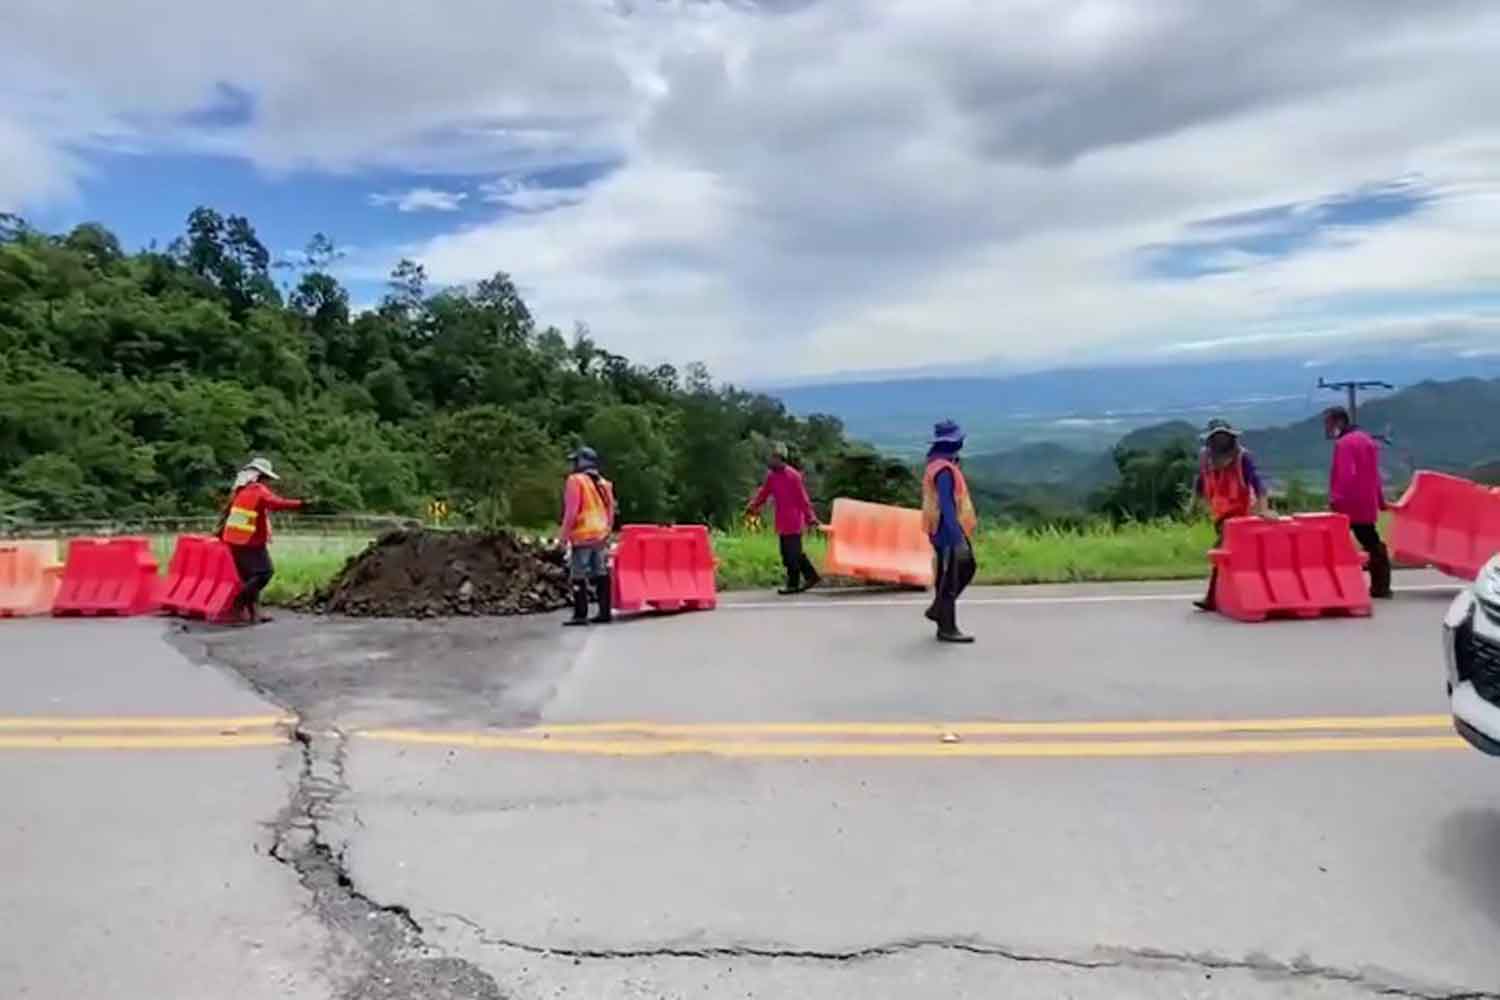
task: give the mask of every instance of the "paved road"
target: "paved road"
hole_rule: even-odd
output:
[[[1187,610],[1180,585],[978,591],[963,612],[980,645],[951,649],[930,643],[917,600],[902,595],[735,599],[713,614],[642,620],[581,634],[546,621],[355,623],[285,619],[261,631],[166,634],[158,623],[28,623],[0,629],[0,658],[14,682],[0,715],[14,717],[171,715],[200,728],[151,733],[163,746],[110,751],[96,743],[142,733],[102,729],[93,749],[0,749],[0,782],[21,807],[0,834],[7,857],[20,860],[29,920],[0,939],[0,994],[92,996],[567,997],[1239,997],[1500,996],[1500,765],[1458,746],[1447,729],[1435,630],[1450,591],[1431,576],[1405,575],[1406,592],[1371,620],[1237,625]],[[164,980],[143,957],[169,945],[185,957]],[[293,743],[250,745],[282,733],[281,713],[301,718]],[[107,943],[74,962],[73,935]],[[233,745],[170,746],[187,735]],[[239,721],[204,730],[203,716]]]

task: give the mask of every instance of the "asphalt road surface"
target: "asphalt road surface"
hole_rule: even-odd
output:
[[[1433,576],[1408,573],[1374,618],[1241,625],[1190,611],[1186,585],[974,591],[960,613],[977,646],[933,644],[918,595],[741,597],[710,613],[637,619],[607,629],[559,630],[556,619],[360,623],[287,616],[259,630],[220,630],[148,620],[0,622],[0,786],[8,804],[0,832],[6,891],[0,926],[0,996],[40,998],[377,998],[938,997],[1215,998],[1500,997],[1500,764],[1465,748],[1449,730],[1438,646],[1439,619],[1453,588]]]

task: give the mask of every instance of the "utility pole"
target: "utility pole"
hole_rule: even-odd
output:
[[[1347,408],[1351,424],[1358,422],[1357,410],[1358,404],[1358,394],[1359,390],[1380,389],[1392,390],[1396,387],[1386,382],[1377,380],[1353,380],[1331,381],[1319,377],[1317,388],[1335,391],[1345,391],[1347,400]]]

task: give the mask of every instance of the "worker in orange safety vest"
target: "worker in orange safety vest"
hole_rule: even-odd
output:
[[[570,456],[574,469],[565,482],[561,537],[568,550],[569,575],[572,585],[573,615],[563,623],[571,627],[590,624],[588,616],[589,592],[591,583],[599,609],[592,622],[604,625],[612,621],[612,597],[608,561],[608,547],[615,520],[616,504],[612,484],[600,474],[598,456],[592,448],[580,447]]]
[[[934,599],[925,616],[937,625],[937,639],[942,643],[971,644],[974,638],[958,630],[956,618],[957,599],[972,581],[977,569],[972,543],[977,527],[977,516],[958,458],[966,436],[953,420],[937,423],[923,480],[922,512],[924,527],[934,548],[936,565]]]
[[[1215,548],[1222,544],[1224,523],[1231,518],[1248,516],[1257,513],[1263,516],[1271,516],[1265,487],[1251,455],[1240,443],[1240,433],[1228,421],[1217,418],[1209,421],[1203,434],[1194,494],[1207,508],[1215,523],[1216,535]],[[1207,592],[1204,598],[1193,603],[1202,611],[1216,611],[1217,567],[1211,573]]]
[[[280,497],[265,483],[279,478],[268,459],[257,457],[240,470],[234,482],[230,500],[220,520],[218,535],[229,547],[242,585],[230,609],[234,620],[242,624],[257,624],[271,621],[259,611],[259,596],[275,573],[268,549],[271,538],[270,511],[292,510],[304,507],[304,501]]]

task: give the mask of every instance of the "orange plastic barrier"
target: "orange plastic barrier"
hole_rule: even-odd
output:
[[[1446,574],[1472,582],[1488,560],[1500,550],[1500,492],[1462,478],[1431,471],[1417,471],[1403,498],[1391,507],[1395,513],[1390,543],[1394,556],[1403,563],[1434,566]]]
[[[56,558],[56,546],[54,542],[22,542],[0,541],[0,617],[14,617],[46,614],[51,610],[63,568]]]
[[[934,556],[930,541],[923,527],[921,511],[840,498],[833,502],[831,523],[827,529],[828,543],[825,573],[868,581],[923,587],[931,586],[934,579]]]
[[[1215,597],[1218,608],[1226,616],[1249,623],[1273,617],[1313,618],[1329,614],[1368,616],[1372,609],[1369,585],[1363,569],[1366,557],[1355,548],[1347,516],[1338,514],[1315,514],[1268,520],[1250,516],[1226,521],[1222,546],[1208,553],[1218,572]]]
[[[146,539],[139,537],[81,538],[70,541],[61,583],[52,607],[53,616],[76,615],[137,615],[153,611],[158,607],[157,595],[158,587],[157,564]]]
[[[225,618],[242,585],[228,546],[217,538],[201,535],[182,535],[177,539],[161,594],[161,605],[165,611],[178,615],[216,620]]]
[[[648,606],[661,610],[710,610],[717,606],[715,574],[716,565],[708,530],[705,526],[674,526],[628,525],[622,528],[614,555],[611,582],[614,610],[636,611]]]

